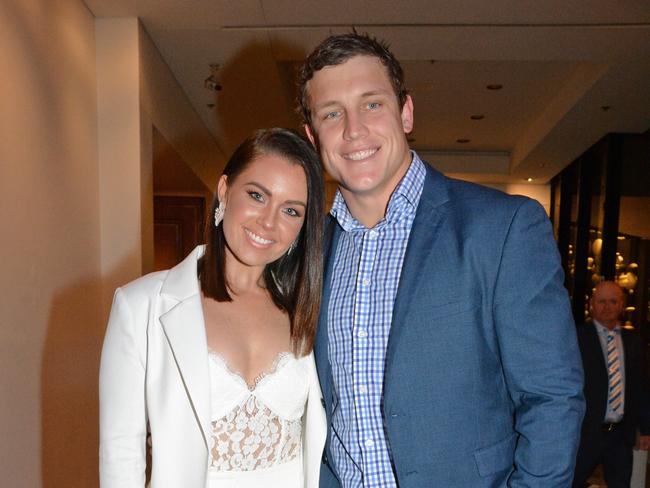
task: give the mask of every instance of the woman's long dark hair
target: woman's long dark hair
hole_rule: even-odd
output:
[[[323,266],[322,261],[323,216],[324,196],[322,167],[317,154],[309,142],[297,133],[289,129],[274,128],[257,131],[237,148],[226,165],[223,173],[231,184],[254,160],[264,155],[274,154],[302,167],[306,176],[308,196],[304,222],[296,242],[296,248],[265,267],[263,274],[264,283],[277,307],[287,312],[290,318],[292,348],[297,355],[308,354],[313,346],[321,298]],[[206,250],[199,266],[199,278],[203,294],[220,302],[231,301],[226,275],[226,243],[222,225],[214,227],[214,211],[219,203],[217,191],[206,224]]]

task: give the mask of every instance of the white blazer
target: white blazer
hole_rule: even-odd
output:
[[[211,430],[210,385],[208,366],[208,351],[197,274],[197,261],[203,254],[205,246],[199,246],[182,262],[170,270],[149,274],[116,290],[102,351],[100,371],[100,487],[105,488],[143,488],[145,484],[145,442],[148,424],[153,439],[151,488],[205,487],[209,453],[208,442]],[[317,488],[322,452],[326,435],[326,425],[321,393],[312,356],[308,400],[303,421],[303,458],[306,488]]]

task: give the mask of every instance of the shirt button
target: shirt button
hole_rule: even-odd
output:
[[[364,443],[366,447],[370,447],[369,448],[374,446],[374,442],[373,439],[366,439]]]
[[[370,284],[370,280],[366,278],[362,280],[363,285],[368,286]]]
[[[365,330],[359,330],[357,335],[358,335],[359,338],[366,338],[368,336],[368,332]]]
[[[368,233],[368,235],[370,239],[374,239],[377,238],[378,234],[379,233],[375,230],[370,230]]]
[[[366,385],[359,385],[358,387],[358,391],[363,394],[367,392],[367,388]]]

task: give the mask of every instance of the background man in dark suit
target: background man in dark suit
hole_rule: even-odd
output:
[[[328,422],[328,436],[320,477],[321,488],[523,488],[567,488],[571,483],[583,412],[582,371],[577,341],[557,249],[548,217],[538,202],[444,177],[410,150],[406,136],[413,126],[413,102],[405,89],[401,66],[384,44],[361,34],[331,36],[313,51],[300,74],[301,103],[307,134],[319,150],[327,172],[340,184],[331,213],[323,297],[315,354]]]
[[[639,335],[630,330],[622,329],[619,319],[625,305],[625,297],[621,288],[614,282],[604,281],[597,285],[591,303],[593,320],[578,329],[578,337],[584,365],[586,412],[582,428],[582,435],[577,459],[574,488],[582,488],[597,464],[603,463],[605,480],[609,488],[626,488],[630,486],[633,452],[637,429],[641,429],[640,447],[647,450],[650,445],[650,397],[645,357],[645,347]]]

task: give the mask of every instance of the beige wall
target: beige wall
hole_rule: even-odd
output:
[[[135,278],[148,269],[143,265],[143,241],[149,242],[143,235],[142,201],[146,198],[142,193],[143,185],[141,155],[139,84],[138,20],[128,19],[96,19],[96,24],[98,139],[98,148],[101,239],[101,267],[104,289],[104,312],[108,311],[114,288]]]
[[[97,485],[97,388],[96,373],[104,324],[100,313],[100,236],[98,186],[94,29],[93,17],[78,0],[3,0],[0,4],[0,219],[3,228],[0,244],[0,432],[0,484],[9,487],[88,487]]]
[[[486,185],[512,195],[524,195],[536,200],[542,205],[548,214],[550,214],[550,185],[548,184],[504,183],[502,184],[484,184]]]

